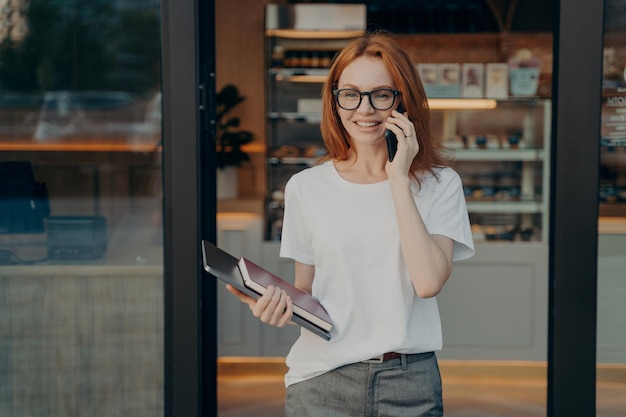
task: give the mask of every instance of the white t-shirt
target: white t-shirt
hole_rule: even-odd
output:
[[[319,375],[343,365],[369,359],[386,352],[415,353],[440,350],[442,346],[442,333],[436,298],[422,299],[416,295],[401,253],[399,236],[392,196],[388,181],[371,184],[357,184],[346,181],[337,172],[332,161],[298,172],[288,181],[285,191],[285,208],[280,255],[316,267],[311,293],[326,308],[334,324],[331,341],[326,341],[304,329],[287,356],[288,371],[284,379],[287,386]],[[430,234],[444,235],[454,240],[454,260],[467,259],[475,253],[460,176],[450,168],[436,169],[438,179],[430,174],[420,176],[421,188],[413,187],[416,204]]]

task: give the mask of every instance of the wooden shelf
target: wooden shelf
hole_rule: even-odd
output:
[[[35,142],[3,141],[0,142],[0,151],[23,151],[28,152],[32,151],[55,152],[138,152],[146,153],[161,152],[162,148],[161,143],[142,143],[123,140],[97,140],[81,141]]]
[[[307,39],[305,40],[315,39],[319,40],[326,39],[349,39],[361,36],[365,32],[362,30],[335,30],[331,31],[327,30],[322,31],[314,30],[279,29],[269,29],[264,33],[269,37],[276,37],[288,39]]]

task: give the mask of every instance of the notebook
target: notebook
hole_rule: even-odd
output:
[[[231,285],[251,297],[259,298],[267,285],[279,286],[287,292],[292,300],[293,306],[293,312],[292,321],[326,340],[330,340],[332,323],[327,313],[315,298],[245,258],[238,259],[230,254],[207,241],[203,239],[202,248],[204,269],[213,276]],[[248,282],[244,279],[244,272]]]

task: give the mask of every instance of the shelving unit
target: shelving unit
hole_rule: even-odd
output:
[[[445,290],[438,297],[445,341],[444,351],[437,354],[446,359],[499,360],[546,360],[548,293],[548,212],[551,110],[549,100],[533,98],[513,98],[505,100],[430,100],[433,134],[447,144],[456,170],[460,173],[468,193],[488,180],[499,186],[508,181],[520,191],[506,200],[504,194],[479,199],[469,194],[467,202],[473,224],[484,220],[483,230],[492,225],[505,228],[510,225],[531,224],[534,232],[525,241],[520,234],[498,236],[493,240],[476,240],[476,255],[471,259],[455,263]],[[330,44],[338,50],[351,39],[343,37],[351,31],[329,31],[325,29],[316,31],[290,30],[266,31],[266,163],[267,181],[264,218],[250,226],[238,221],[230,225],[220,224],[224,233],[217,241],[228,239],[232,253],[248,254],[270,270],[288,280],[294,279],[294,261],[279,257],[284,184],[293,174],[315,163],[319,157],[310,153],[323,147],[319,126],[321,118],[319,102],[322,84],[328,74],[325,68],[304,68],[285,65],[285,52],[289,50],[326,50]],[[293,325],[280,329],[262,325],[249,314],[245,305],[232,305],[240,310],[228,312],[223,328],[230,332],[223,335],[222,348],[234,355],[283,356],[297,336]],[[423,49],[421,39],[411,37],[404,40],[414,49]],[[517,148],[507,145],[509,136],[518,135]],[[446,48],[454,38],[447,35],[442,39],[440,48]],[[478,146],[476,138],[485,136],[485,146]],[[262,245],[241,246],[262,239]],[[428,35],[428,44],[432,47],[433,36]],[[321,5],[297,4],[292,6],[317,6]],[[494,137],[501,142],[494,148]]]
[[[362,34],[364,30],[322,30],[318,31],[287,29],[266,29],[267,83],[267,126],[268,148],[267,162],[268,182],[266,201],[265,240],[274,241],[280,240],[283,212],[283,190],[288,179],[295,173],[315,163],[325,152],[319,127],[321,120],[321,87],[327,76],[330,58],[354,38]]]
[[[433,134],[442,140],[450,150],[453,166],[462,177],[476,242],[501,243],[535,242],[548,243],[549,150],[551,104],[549,100],[534,98],[496,99],[431,99]],[[266,31],[267,117],[267,140],[268,146],[266,163],[268,176],[266,200],[265,241],[279,241],[282,228],[284,187],[289,178],[299,171],[314,164],[325,153],[319,126],[321,119],[321,87],[329,72],[319,57],[340,49],[363,32],[358,30],[318,30],[272,29]]]
[[[487,110],[458,107],[432,110],[435,133],[450,147],[454,165],[463,178],[468,199],[468,209],[472,218],[476,241],[538,241],[547,242],[548,206],[549,172],[549,146],[551,107],[549,100],[529,99],[497,100],[495,108]],[[305,153],[322,151],[322,143],[319,131],[320,112],[286,111],[270,111],[268,115],[269,153],[268,157],[267,240],[279,240],[282,215],[282,191],[286,182],[291,175],[306,167],[313,165],[320,155],[309,156]],[[319,95],[322,80],[313,78],[302,84]],[[277,81],[274,76],[273,84],[292,83],[292,79],[286,77]],[[516,145],[510,145],[507,139],[512,136],[516,138]],[[281,93],[278,87],[268,95]],[[463,100],[454,100],[462,106]],[[481,137],[486,142],[480,146]],[[279,72],[271,71],[270,77]]]
[[[497,100],[494,109],[485,110],[463,109],[461,100],[457,109],[432,110],[435,129],[439,120],[440,131],[436,133],[453,151],[453,166],[463,178],[468,208],[476,242],[488,241],[507,242],[531,241],[548,243],[549,148],[551,105],[550,100],[528,99]]]
[[[543,99],[509,99],[497,101],[492,109],[462,109],[463,100],[454,100],[462,106],[453,107],[439,101],[431,107],[433,134],[444,142],[450,151],[453,167],[462,177],[467,197],[467,205],[475,235],[476,255],[471,259],[456,263],[445,290],[437,297],[443,326],[445,349],[437,354],[443,359],[492,360],[545,360],[547,327],[548,245],[551,101]],[[274,156],[270,154],[267,160],[270,182],[267,186],[277,194],[268,196],[267,213],[274,216],[275,222],[267,222],[267,234],[276,238],[266,240],[262,246],[266,263],[270,265],[278,259],[280,231],[283,206],[280,200],[281,186],[292,174],[313,164],[318,159],[302,156]],[[314,119],[317,113],[296,112],[293,123],[305,124]],[[283,276],[292,276],[294,268],[281,258],[282,264],[273,266],[281,269]],[[498,188],[506,184],[518,192],[498,195]],[[267,335],[268,340],[288,340],[287,335]],[[299,147],[302,138],[294,136],[298,140],[282,142]],[[320,140],[318,126],[311,123],[317,129],[311,137]],[[269,135],[270,150],[277,144]],[[321,84],[309,83],[312,88],[319,90]],[[482,187],[482,199],[474,192]],[[491,196],[486,190],[490,187],[495,190]],[[282,352],[284,345],[271,351]],[[477,138],[487,138],[484,143]],[[511,135],[516,139],[509,142]]]

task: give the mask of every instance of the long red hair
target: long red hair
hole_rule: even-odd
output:
[[[441,142],[432,138],[430,123],[430,112],[426,95],[421,81],[414,65],[405,51],[398,45],[396,40],[391,34],[384,32],[372,32],[356,39],[340,51],[331,64],[328,77],[322,89],[322,118],[321,131],[324,142],[329,152],[325,160],[347,160],[349,156],[349,151],[352,146],[351,139],[340,120],[333,91],[336,87],[340,76],[345,68],[356,59],[362,56],[376,57],[382,60],[397,88],[401,93],[400,97],[409,118],[414,124],[420,149],[411,166],[411,173],[418,171],[429,171],[433,173],[435,167],[444,165]]]

